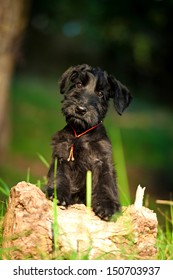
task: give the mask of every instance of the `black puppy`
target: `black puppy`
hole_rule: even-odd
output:
[[[94,212],[102,219],[107,220],[116,212],[120,209],[120,205],[117,190],[116,178],[112,158],[112,148],[104,127],[102,122],[108,109],[108,102],[111,97],[114,102],[115,108],[120,115],[129,104],[131,100],[131,96],[127,88],[112,76],[103,71],[99,68],[93,68],[85,64],[69,68],[62,76],[60,82],[60,91],[64,96],[62,107],[62,111],[66,119],[67,125],[53,136],[52,143],[53,148],[52,161],[48,174],[48,183],[46,188],[48,197],[52,198],[54,190],[54,171],[55,159],[58,159],[58,165],[56,183],[58,201],[59,205],[63,205],[67,206],[76,203],[82,203],[86,204],[86,186],[85,182],[87,169],[92,171],[92,207]]]

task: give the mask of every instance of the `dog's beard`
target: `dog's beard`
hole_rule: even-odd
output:
[[[66,122],[71,125],[75,127],[74,128],[84,129],[84,130],[89,128],[93,126],[98,124],[101,120],[101,119],[99,120],[98,116],[96,112],[97,111],[88,111],[83,115],[82,115],[75,113],[75,109],[70,106],[70,107],[62,109],[64,115],[66,119]]]
[[[77,115],[73,115],[69,116],[70,115],[66,116],[66,121],[67,123],[72,125],[77,128],[86,129],[87,129],[99,123],[98,118],[97,119],[94,115],[93,117],[91,116],[82,116],[82,117]]]
[[[75,128],[83,129],[87,129],[88,128],[88,124],[86,123],[84,119],[79,118],[72,116],[67,116],[66,118],[66,122],[71,125]]]

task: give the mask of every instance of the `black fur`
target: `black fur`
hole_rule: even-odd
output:
[[[112,76],[103,71],[99,68],[93,68],[85,64],[69,68],[62,76],[60,82],[60,92],[65,96],[62,105],[62,111],[66,119],[67,125],[53,136],[52,143],[53,148],[52,161],[48,174],[48,183],[46,188],[48,196],[53,198],[54,179],[54,171],[55,159],[58,159],[57,181],[56,185],[59,204],[67,206],[76,203],[82,203],[86,204],[86,188],[85,183],[87,170],[92,170],[92,207],[96,215],[103,219],[107,220],[116,212],[120,209],[120,205],[118,196],[115,172],[112,160],[112,148],[104,127],[102,123],[108,108],[108,102],[112,97],[117,113],[121,114],[131,101],[131,95],[126,87]],[[73,153],[74,159],[69,156],[73,145],[74,150]],[[78,138],[75,137],[75,130],[77,135],[86,132],[85,134]],[[87,132],[85,131],[96,125],[96,127]]]

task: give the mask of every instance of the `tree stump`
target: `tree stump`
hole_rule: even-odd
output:
[[[123,207],[121,215],[117,218],[116,222],[110,221],[111,222],[104,221],[97,217],[94,212],[82,204],[71,205],[66,209],[62,207],[57,207],[57,218],[58,230],[55,236],[52,226],[54,222],[53,213],[53,203],[46,198],[44,193],[37,186],[24,182],[20,182],[11,189],[7,212],[4,218],[3,229],[3,242],[2,246],[4,259],[51,259],[55,258],[64,259],[68,259],[73,255],[77,260],[86,257],[89,259],[155,259],[157,252],[155,245],[158,224],[156,214],[151,210],[142,206],[143,194],[144,190],[139,188],[136,200],[134,204],[127,207]],[[54,241],[57,241],[57,248],[55,253],[54,246]],[[57,240],[54,239],[57,234]]]

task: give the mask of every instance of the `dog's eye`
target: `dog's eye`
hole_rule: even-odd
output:
[[[104,95],[103,91],[98,91],[97,94],[101,99]]]
[[[79,89],[82,88],[82,83],[78,82],[75,84],[75,87]]]

